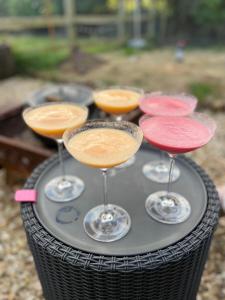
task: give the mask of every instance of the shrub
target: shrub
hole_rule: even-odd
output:
[[[190,83],[189,88],[190,93],[197,97],[199,100],[199,101],[203,102],[211,99],[219,97],[220,93],[220,88],[215,83],[203,82],[192,82],[194,83]]]

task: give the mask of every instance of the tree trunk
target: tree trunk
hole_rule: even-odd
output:
[[[2,44],[1,46],[0,44],[0,79],[3,79],[8,77],[14,74],[15,70],[15,65],[14,61],[10,48],[6,45]]]

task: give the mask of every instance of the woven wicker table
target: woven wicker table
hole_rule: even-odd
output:
[[[175,225],[174,229],[177,233],[175,242],[171,244],[164,238],[157,245],[161,245],[158,249],[150,241],[144,252],[141,246],[141,239],[136,243],[137,253],[131,253],[129,239],[136,230],[131,231],[123,241],[118,242],[118,250],[115,242],[107,245],[96,242],[92,245],[88,237],[86,243],[82,244],[86,237],[81,234],[80,241],[75,239],[76,234],[67,238],[63,236],[64,232],[55,230],[49,224],[47,225],[40,218],[40,211],[29,203],[22,203],[21,212],[28,241],[42,286],[45,299],[50,300],[68,300],[77,299],[110,300],[119,299],[130,300],[134,299],[147,300],[195,300],[201,277],[207,257],[213,233],[218,220],[219,206],[218,196],[213,183],[203,170],[191,160],[182,156],[178,158],[180,167],[185,166],[199,177],[206,192],[206,205],[199,221],[189,232],[185,232],[185,224],[179,226]],[[51,172],[51,166],[57,162],[55,156],[38,166],[24,186],[28,189],[33,188],[40,184],[40,180],[46,173]],[[146,221],[152,222],[147,233],[143,232],[143,236],[151,236],[151,229],[157,230],[160,224],[149,218],[146,213]],[[127,256],[124,252],[126,248],[120,248],[127,241]],[[79,208],[79,203],[75,200],[73,204]],[[71,159],[65,151],[65,158]],[[119,254],[109,255],[110,251],[114,252]],[[47,217],[51,218],[51,213],[47,212]],[[137,226],[133,217],[133,227]],[[197,202],[201,195],[196,195]],[[54,212],[54,207],[48,210]],[[43,204],[41,209],[46,210]],[[140,206],[145,204],[140,202]],[[134,240],[130,242],[136,244]],[[167,229],[172,227],[163,227]]]

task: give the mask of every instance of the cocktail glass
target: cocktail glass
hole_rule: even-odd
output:
[[[150,143],[161,150],[167,151],[171,159],[170,164],[169,178],[166,190],[158,191],[148,196],[145,205],[147,212],[151,217],[160,222],[170,224],[177,224],[185,221],[190,216],[191,208],[189,201],[183,196],[175,192],[171,192],[171,184],[176,155],[182,153],[186,153],[202,147],[208,143],[214,135],[216,127],[214,121],[204,114],[195,113],[190,116],[184,117],[157,117],[143,116],[140,121],[140,125],[143,131],[145,137],[148,141]]]
[[[67,128],[74,127],[80,127],[86,122],[88,115],[88,108],[68,102],[62,102],[60,103],[47,103],[25,109],[23,112],[23,118],[25,122],[32,130],[41,135],[56,140],[58,147],[58,154],[61,172],[61,176],[54,178],[45,185],[45,195],[51,200],[57,202],[65,202],[73,200],[79,197],[84,190],[85,186],[84,182],[78,177],[70,175],[66,175],[65,170],[62,153],[63,145],[62,135]]]
[[[157,92],[153,93],[147,94],[140,100],[140,109],[146,114],[150,116],[187,116],[193,113],[197,105],[197,100],[194,96],[183,94],[165,94],[161,92]],[[168,182],[169,178],[170,163],[166,156],[165,158],[164,152],[161,151],[160,159],[155,161],[151,161],[147,163],[143,166],[142,171],[145,176],[146,177],[154,182],[160,183],[164,183]],[[179,179],[180,175],[180,170],[175,164],[173,171],[171,182],[174,182]]]
[[[130,217],[126,210],[119,206],[114,204],[108,204],[107,180],[107,176],[109,169],[124,162],[134,155],[138,150],[142,142],[143,134],[139,127],[132,123],[124,121],[118,122],[99,120],[87,122],[84,126],[78,129],[69,129],[63,134],[64,143],[67,149],[75,159],[89,166],[100,169],[102,173],[104,182],[104,200],[103,205],[100,205],[91,209],[86,215],[83,222],[85,231],[89,236],[95,240],[103,242],[111,242],[119,239],[126,235],[130,229],[131,223]]]
[[[93,93],[96,106],[106,113],[110,114],[112,119],[116,121],[122,121],[125,115],[138,107],[140,98],[143,96],[144,92],[142,89],[132,87],[122,86],[114,86],[108,88],[104,90],[100,90]],[[135,160],[135,155],[129,159],[129,160],[122,164],[116,167],[116,168],[120,169],[128,167],[134,164]]]

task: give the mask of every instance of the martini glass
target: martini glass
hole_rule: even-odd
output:
[[[196,107],[197,103],[197,99],[191,95],[181,94],[165,94],[161,92],[156,92],[154,93],[146,94],[140,101],[140,109],[146,114],[150,116],[187,116],[193,113]],[[160,151],[160,159],[155,161],[151,161],[147,163],[143,166],[142,171],[145,176],[146,177],[154,182],[160,183],[164,183],[168,182],[169,178],[170,163],[166,156],[164,151]],[[172,183],[179,179],[180,175],[180,171],[178,167],[174,165],[173,174],[171,179]]]
[[[171,191],[171,182],[176,155],[182,153],[186,153],[202,147],[210,141],[214,135],[216,128],[214,121],[204,114],[195,113],[190,116],[184,117],[150,117],[145,115],[140,121],[140,125],[143,131],[144,135],[148,142],[161,150],[168,152],[170,159],[170,163],[169,178],[166,190],[158,191],[148,196],[145,205],[147,212],[151,217],[160,222],[168,224],[177,224],[187,220],[191,212],[191,207],[189,201],[182,195]]]
[[[84,126],[78,129],[70,129],[65,132],[63,136],[64,142],[67,149],[75,159],[91,167],[98,168],[100,169],[103,177],[104,187],[104,200],[103,205],[100,205],[91,209],[86,215],[83,222],[85,231],[92,239],[103,242],[111,242],[119,239],[126,235],[130,229],[131,223],[130,217],[126,210],[119,206],[114,204],[109,204],[107,199],[108,195],[107,188],[107,177],[109,169],[126,161],[137,152],[141,144],[143,136],[141,129],[139,127],[132,123],[124,121],[118,122],[97,120],[87,122]]]
[[[132,87],[122,86],[114,86],[107,89],[101,90],[94,92],[94,99],[96,106],[105,112],[111,115],[112,120],[118,121],[122,121],[125,115],[138,107],[140,98],[143,96],[144,92],[142,89]],[[135,160],[135,155],[129,159],[129,160],[122,164],[116,167],[116,168],[120,169],[128,167],[134,164]]]
[[[66,175],[62,156],[63,144],[62,135],[67,128],[74,127],[80,127],[86,122],[88,114],[88,108],[69,102],[62,102],[60,103],[47,103],[27,108],[23,112],[23,118],[25,122],[32,130],[41,135],[56,140],[58,147],[58,154],[61,172],[61,175],[48,182],[45,186],[45,194],[47,198],[55,202],[65,202],[73,200],[79,197],[84,190],[85,186],[83,181],[76,176]]]

